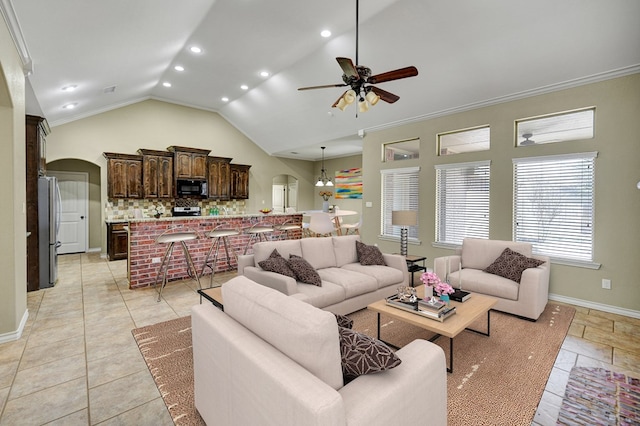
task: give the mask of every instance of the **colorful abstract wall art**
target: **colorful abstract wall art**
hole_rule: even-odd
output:
[[[362,199],[362,168],[353,168],[344,170],[336,171],[335,180],[335,188],[336,192],[335,197],[337,199]]]

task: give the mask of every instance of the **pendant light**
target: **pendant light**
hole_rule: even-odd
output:
[[[324,151],[326,147],[322,146],[324,147],[321,147],[322,151],[322,163],[321,174],[315,186],[319,187],[326,186],[333,186],[333,183],[330,177],[327,176],[325,168],[324,159]]]

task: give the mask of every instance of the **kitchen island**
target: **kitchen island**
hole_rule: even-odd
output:
[[[242,231],[238,236],[229,237],[230,248],[238,254],[242,254],[250,240],[250,235],[243,231],[258,223],[267,223],[273,225],[279,225],[286,222],[301,225],[302,221],[302,213],[284,214],[258,214],[203,216],[171,217],[130,219],[128,228],[129,236],[128,276],[130,289],[142,288],[154,285],[160,264],[168,246],[164,244],[158,244],[154,241],[158,236],[167,231],[181,232],[186,231],[193,231],[200,235],[198,239],[186,243],[196,268],[200,274],[207,253],[214,241],[205,235],[219,225],[223,223],[225,228],[233,228]],[[168,280],[173,281],[188,278],[186,262],[181,248],[175,246],[168,273]],[[288,236],[285,232],[275,231],[268,238],[283,238],[300,239],[302,235],[301,229],[290,231]],[[214,270],[223,271],[227,269],[226,255],[222,247]],[[231,252],[231,267],[237,267],[236,259]],[[249,246],[247,254],[252,252],[252,246]]]

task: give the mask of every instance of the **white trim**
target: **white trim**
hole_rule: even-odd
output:
[[[598,154],[598,150],[593,152],[587,152],[567,154],[552,155],[531,157],[513,158],[512,161],[513,164],[520,164],[543,161],[552,161],[556,160],[560,161],[565,160],[580,159],[593,158],[597,158]]]
[[[20,25],[11,0],[0,0],[0,11],[6,23],[21,60],[24,74],[29,75],[33,73],[33,63]]]
[[[556,294],[550,293],[548,298],[551,300],[587,308],[634,318],[640,319],[640,311],[628,309],[610,305],[564,296]]]
[[[87,251],[87,253],[92,253],[101,252],[101,247],[95,247],[93,248],[89,248]]]
[[[371,132],[393,128],[404,125],[445,116],[513,101],[550,93],[594,83],[634,74],[640,72],[640,64],[636,64],[614,70],[553,84],[508,95],[435,112],[414,117],[365,128],[365,132]]]
[[[382,174],[386,174],[405,173],[415,173],[420,171],[420,167],[407,167],[405,168],[381,169],[380,172]]]
[[[463,168],[472,168],[480,166],[491,166],[491,160],[484,160],[482,161],[469,162],[461,163],[439,164],[433,166],[437,170],[456,169]]]
[[[21,321],[17,330],[16,331],[0,334],[0,344],[8,342],[15,341],[21,338],[25,326],[29,315],[28,309],[26,309],[24,313]]]

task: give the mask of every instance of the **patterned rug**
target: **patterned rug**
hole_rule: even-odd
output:
[[[571,371],[558,420],[558,425],[640,425],[640,380],[621,373],[614,372],[600,368],[574,367]]]
[[[491,337],[465,331],[454,339],[454,374],[448,374],[448,425],[530,425],[559,350],[575,312],[573,308],[550,303],[536,323],[495,311],[491,312]],[[190,316],[133,330],[132,332],[169,411],[176,425],[204,425],[193,404],[193,375]],[[408,324],[388,319],[382,315],[382,338],[398,346],[402,346],[417,338],[427,339],[431,337],[430,333]],[[349,315],[354,319],[354,330],[376,337],[376,314],[365,309]],[[442,337],[435,341],[445,352],[448,363],[450,339]],[[486,330],[486,317],[471,326],[475,329]]]

